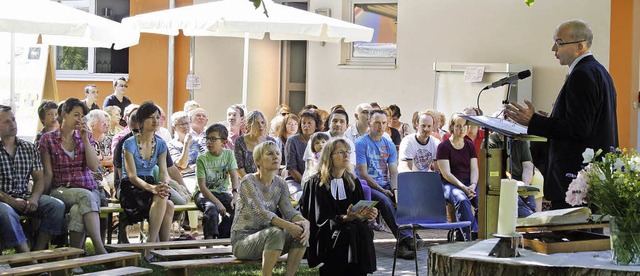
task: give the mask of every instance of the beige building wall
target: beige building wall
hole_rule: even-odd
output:
[[[339,68],[340,56],[340,46],[336,44],[309,43],[308,60],[308,102],[327,109],[336,104],[344,104],[351,115],[357,103],[376,101],[382,105],[397,103],[403,110],[402,121],[409,122],[412,112],[432,107],[434,95],[434,62],[510,63],[533,65],[533,102],[539,109],[550,110],[568,71],[568,66],[561,67],[551,51],[555,26],[564,21],[576,18],[583,19],[590,23],[594,32],[592,51],[597,59],[608,68],[609,62],[610,13],[610,1],[590,0],[538,1],[531,7],[526,6],[523,1],[486,0],[480,1],[457,0],[399,0],[398,23],[397,69],[379,70],[356,68]],[[343,3],[349,0],[310,0],[310,11],[323,8],[329,8],[333,17],[339,18],[343,11]]]

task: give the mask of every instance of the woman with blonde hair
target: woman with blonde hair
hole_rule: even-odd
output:
[[[363,207],[357,210],[353,206],[364,198],[362,186],[352,171],[349,156],[354,153],[347,142],[343,138],[331,140],[323,149],[319,162],[319,172],[313,176],[305,183],[303,197],[300,204],[301,212],[311,223],[310,232],[308,263],[311,268],[323,263],[319,270],[321,275],[365,275],[376,271],[376,261],[375,248],[373,242],[373,232],[368,222],[377,216],[377,209],[373,207]]]
[[[257,172],[248,174],[241,181],[231,233],[232,252],[235,257],[242,260],[262,260],[262,275],[270,276],[273,272],[273,268],[281,255],[288,253],[286,275],[295,275],[306,249],[309,237],[309,221],[291,206],[290,196],[287,185],[283,179],[276,176],[280,166],[281,154],[278,147],[274,141],[265,141],[255,146],[253,150],[253,158],[257,167]]]

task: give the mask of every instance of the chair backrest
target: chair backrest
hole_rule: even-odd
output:
[[[397,220],[398,224],[408,224],[417,221],[429,223],[447,223],[446,208],[446,203],[444,197],[440,175],[434,172],[403,172],[398,174],[398,193]]]

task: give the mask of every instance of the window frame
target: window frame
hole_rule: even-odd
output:
[[[56,80],[71,81],[77,80],[82,81],[111,81],[114,79],[122,76],[128,79],[129,73],[96,73],[96,47],[78,47],[80,48],[88,48],[87,57],[87,70],[71,70],[57,69],[58,57],[58,46],[52,45],[52,51],[54,66],[56,73]],[[90,13],[99,16],[95,13],[98,5],[97,0],[88,0]]]
[[[341,42],[341,60],[340,67],[345,68],[361,68],[384,69],[395,69],[397,65],[397,53],[395,57],[353,57],[353,42]],[[394,4],[398,5],[398,0],[343,0],[343,20],[350,22],[355,24],[353,16],[354,6],[360,4]],[[396,46],[398,45],[396,36]],[[396,18],[396,24],[398,23]]]

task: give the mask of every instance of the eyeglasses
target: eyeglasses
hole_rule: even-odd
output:
[[[120,84],[118,85],[117,86],[117,87],[124,88],[128,88],[128,85],[124,84]]]
[[[291,113],[284,112],[280,114],[282,115],[280,116],[285,116],[290,114]]]
[[[555,40],[554,42],[557,47],[564,46],[562,45],[574,44],[584,42],[587,40],[582,40],[567,42],[562,42],[562,41],[558,39],[559,40]]]
[[[468,125],[454,125],[454,129],[463,129],[468,127]]]
[[[177,124],[175,125],[177,126],[187,126],[191,123],[188,122],[183,123]]]
[[[344,155],[349,155],[353,152],[349,151],[338,151],[331,154],[337,155],[335,154],[346,156]]]
[[[213,143],[217,141],[215,140],[219,140],[223,141],[224,139],[220,137],[206,137],[206,141],[209,142]]]

